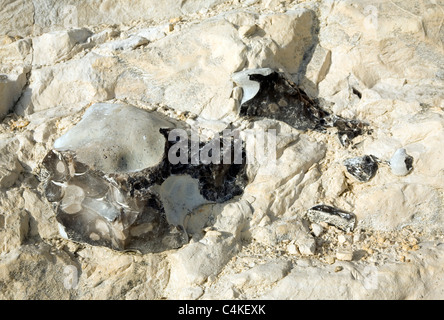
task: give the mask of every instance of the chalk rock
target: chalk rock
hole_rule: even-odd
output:
[[[0,253],[7,253],[23,245],[28,237],[29,231],[30,218],[28,213],[20,207],[21,204],[19,198],[20,196],[16,190],[8,190],[0,195],[0,203],[4,211],[0,215]]]
[[[230,278],[230,281],[238,287],[244,290],[252,287],[256,287],[260,285],[270,285],[278,281],[288,274],[290,270],[291,263],[289,261],[277,260],[279,261],[267,263],[255,266],[252,268],[239,274],[235,275]]]
[[[54,250],[48,245],[43,243],[38,245],[26,245],[19,248],[15,249],[6,255],[1,255],[0,260],[0,281],[7,281],[17,289],[11,290],[10,286],[0,288],[0,297],[3,299],[31,299],[57,297],[61,299],[69,299],[71,290],[77,286],[80,273],[80,266],[74,261],[72,261],[68,254],[64,251]],[[48,274],[55,275],[39,285],[33,286],[29,283],[40,283],[39,277],[43,277]],[[7,275],[16,274],[12,279]],[[26,274],[23,270],[27,270]]]
[[[442,226],[439,222],[443,220],[439,213],[441,209],[440,201],[441,193],[436,189],[429,185],[414,183],[408,184],[395,182],[387,185],[373,187],[369,189],[364,193],[359,194],[356,200],[355,209],[357,220],[364,225],[381,230],[394,230],[405,225],[412,225],[418,228],[430,230],[442,230]],[[430,221],[435,221],[431,225]]]
[[[38,65],[51,65],[64,60],[68,59],[86,47],[86,41],[92,34],[92,32],[85,28],[73,29],[66,31],[56,31],[44,34],[33,39],[33,64]]]
[[[247,169],[250,181],[245,190],[245,194],[254,197],[255,201],[252,201],[252,206],[259,212],[263,212],[273,216],[282,216],[288,209],[303,193],[305,187],[315,183],[318,178],[316,170],[312,168],[313,164],[317,163],[325,156],[326,148],[325,144],[317,142],[306,135],[300,135],[288,126],[277,125],[271,121],[256,121],[250,131],[245,129],[246,139],[246,156],[251,162]],[[266,132],[271,129],[276,129],[276,153],[268,152],[263,156],[254,152],[258,149],[268,145],[268,137],[265,135],[263,143],[258,137],[260,132]],[[313,192],[308,197],[313,199]]]
[[[316,242],[313,236],[310,234],[308,229],[303,225],[301,221],[293,218],[294,219],[288,219],[284,221],[280,221],[264,227],[258,227],[251,230],[253,238],[259,242],[268,245],[276,245],[284,241],[292,241],[297,247],[300,253],[304,255],[313,255],[316,251]]]
[[[7,75],[0,74],[0,120],[2,120],[7,113],[11,110],[17,101],[18,101],[27,82],[27,73],[29,72],[29,68],[25,67],[17,67],[13,74]]]
[[[347,261],[351,261],[353,258],[353,251],[348,249],[339,249],[336,253],[336,257],[338,260]]]
[[[9,73],[8,68],[12,68],[16,66],[22,65],[23,66],[31,64],[32,60],[32,39],[23,39],[17,40],[13,38],[12,42],[8,42],[4,44],[0,44],[0,61],[2,61],[1,72]]]
[[[242,202],[239,204],[218,204],[207,208],[211,211],[208,216],[208,221],[217,218],[214,228],[218,231],[208,231],[203,238],[196,242],[187,245],[168,256],[171,265],[170,276],[167,291],[172,297],[179,298],[184,298],[183,292],[184,288],[190,287],[203,284],[209,277],[217,275],[236,252],[240,249],[238,241],[246,224],[251,219],[252,211],[247,202]]]
[[[83,25],[97,25],[104,24],[109,25],[125,23],[137,20],[148,21],[158,19],[168,19],[190,13],[197,12],[203,8],[208,9],[224,1],[218,0],[188,1],[184,5],[173,0],[167,0],[160,3],[154,0],[136,0],[130,8],[125,1],[119,0],[110,0],[102,1],[97,0],[89,1],[81,0],[74,3],[69,0],[56,1],[54,0],[47,0],[35,2],[23,1],[11,1],[3,7],[0,13],[1,21],[1,28],[5,34],[16,36],[40,35],[42,33],[79,27]],[[16,19],[19,15],[22,19]]]
[[[324,229],[321,225],[316,223],[312,223],[311,225],[311,229],[315,237],[318,237],[323,233]]]
[[[397,262],[390,262],[378,267],[366,264],[362,265],[353,265],[347,264],[343,271],[339,273],[332,272],[332,265],[326,268],[295,266],[286,277],[278,281],[276,285],[258,298],[262,299],[274,299],[278,298],[293,299],[336,299],[340,297],[344,299],[375,299],[379,298],[386,299],[399,299],[403,297],[414,298],[436,296],[442,297],[442,293],[436,292],[436,275],[441,272],[439,264],[443,259],[442,253],[443,247],[429,248],[422,252],[412,255],[412,263],[401,264]],[[428,269],[430,273],[422,274],[422,272]],[[412,282],[419,284],[412,288]],[[423,263],[416,264],[424,258]]]
[[[126,39],[120,40],[116,40],[109,42],[106,43],[101,46],[101,48],[105,48],[110,50],[111,51],[115,51],[132,50],[144,45],[148,44],[149,40],[145,38],[142,36],[136,35],[138,36],[132,36]],[[96,50],[100,50],[100,47],[99,49]]]
[[[313,44],[315,40],[313,31],[314,19],[314,11],[303,9],[289,11],[285,13],[281,13],[265,15],[259,20],[258,25],[267,34],[261,39],[253,39],[254,42],[264,44],[260,50],[261,52],[268,51],[272,54],[271,59],[267,59],[267,54],[262,58],[259,52],[254,52],[255,59],[249,58],[249,68],[265,67],[276,68],[281,66],[290,73],[294,74],[298,72],[306,52]],[[258,55],[261,59],[262,61],[256,59]],[[284,34],[281,30],[287,30]],[[267,44],[268,39],[272,41]]]
[[[19,145],[18,141],[12,138],[8,139],[0,139],[0,188],[8,188],[14,185],[20,174],[23,170],[22,166],[18,160],[16,152],[17,152]]]
[[[82,108],[88,105],[93,101],[105,101],[111,99],[115,96],[114,89],[116,78],[122,71],[118,63],[117,57],[106,57],[93,53],[89,53],[83,59],[71,60],[51,66],[43,67],[39,69],[34,69],[31,75],[29,87],[25,90],[21,99],[17,102],[16,113],[23,115],[54,108],[58,108],[58,112],[59,116],[76,113]]]
[[[437,80],[436,74],[442,69],[443,58],[440,52],[442,43],[437,39],[442,35],[437,16],[438,12],[441,8],[437,5],[417,7],[414,1],[408,1],[401,5],[389,2],[376,6],[368,0],[358,4],[346,0],[336,7],[326,2],[320,6],[321,18],[327,25],[321,28],[319,34],[319,42],[322,47],[332,51],[330,69],[325,78],[319,85],[319,92],[322,97],[336,96],[335,102],[341,102],[338,92],[343,91],[347,96],[351,86],[349,80],[351,75],[355,76],[365,89],[370,89],[384,99],[397,99],[407,101],[418,101],[434,105],[440,105],[443,99],[434,93],[442,90],[442,81]],[[367,65],[372,65],[371,72],[365,72]],[[407,78],[409,83],[414,79],[415,85],[406,83]],[[393,42],[394,36],[399,40]],[[352,104],[357,105],[358,99]],[[390,13],[390,18],[385,14]]]
[[[146,39],[150,42],[153,42],[158,40],[161,39],[166,36],[165,32],[163,31],[161,27],[152,27],[150,28],[142,29],[138,31],[137,31],[136,35],[142,37]]]
[[[314,255],[316,251],[316,243],[314,239],[315,238],[307,237],[302,240],[303,239],[301,239],[297,241],[299,252],[303,255]]]
[[[230,80],[231,74],[239,70],[246,63],[244,54],[246,47],[240,39],[236,27],[221,18],[207,21],[153,42],[147,49],[142,51],[124,52],[121,58],[130,66],[137,66],[138,72],[127,72],[119,78],[115,90],[117,98],[127,98],[140,99],[152,103],[161,103],[181,112],[188,111],[201,116],[208,120],[218,120],[229,114],[234,112],[230,106],[229,102],[233,85]]]
[[[331,62],[331,51],[326,49],[322,47],[318,44],[313,51],[311,60],[308,63],[305,69],[305,73],[303,78],[300,82],[305,91],[312,96],[316,96],[318,92],[318,86],[321,81],[324,80],[329,70]]]

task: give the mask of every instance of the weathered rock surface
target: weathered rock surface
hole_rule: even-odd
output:
[[[0,8],[0,299],[436,299],[442,299],[444,250],[444,164],[442,145],[444,138],[444,51],[443,4],[438,1],[277,1],[273,0],[133,1],[131,6],[120,0],[93,1],[5,0]],[[64,240],[60,235],[60,210],[65,209],[68,219],[86,197],[102,202],[101,194],[92,194],[103,187],[107,196],[118,181],[110,181],[110,172],[119,167],[121,176],[159,162],[161,146],[168,142],[157,130],[170,124],[191,128],[206,143],[228,127],[241,134],[247,159],[243,193],[237,186],[231,194],[214,174],[216,166],[174,167],[156,188],[165,225],[180,225],[186,242],[144,254],[113,250],[95,242]],[[66,163],[69,149],[84,149],[71,163],[79,167],[58,172],[72,178],[68,183],[54,179],[66,193],[66,199],[51,203],[59,194],[46,195],[42,162],[54,147],[55,140]],[[94,105],[132,106],[138,115],[150,113],[159,117],[146,123],[143,116],[116,116],[105,131],[101,113],[82,129],[82,117],[94,111]],[[310,220],[306,211],[320,204],[353,214],[353,228],[320,219]],[[308,121],[299,126],[289,114],[269,115],[283,108],[292,108],[304,99],[317,108],[300,108]],[[267,79],[275,71],[283,77],[261,93],[260,83],[247,75],[254,72]],[[80,165],[85,160],[95,164],[101,173],[84,182]],[[136,130],[140,124],[156,128],[144,141],[138,134],[117,135]],[[144,174],[132,178],[133,192],[144,191]],[[135,238],[152,227],[142,221],[131,230]],[[132,208],[113,193],[119,210],[102,210],[111,213]],[[129,143],[138,150],[112,150],[113,145]],[[69,131],[75,146],[59,139]],[[90,193],[86,195],[77,189],[82,182]],[[83,143],[94,136],[98,137],[91,147]],[[325,125],[326,115],[333,116],[333,125]],[[127,155],[123,163],[116,153]],[[276,134],[261,136],[261,131]],[[282,78],[292,85],[282,85]]]

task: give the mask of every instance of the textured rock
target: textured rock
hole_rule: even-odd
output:
[[[171,265],[170,277],[167,290],[172,297],[182,299],[186,299],[190,298],[184,289],[197,285],[203,284],[209,277],[217,275],[236,252],[239,248],[239,240],[243,229],[248,220],[251,216],[251,209],[245,201],[238,204],[221,204],[213,207],[208,215],[209,219],[217,219],[213,231],[207,231],[204,237],[197,242],[191,243],[170,255],[169,258]]]
[[[0,7],[0,256],[0,297],[6,299],[395,299],[441,299],[443,283],[443,152],[444,70],[442,4],[438,1],[285,1],[267,0],[133,1],[131,7],[123,0],[38,0],[5,0]],[[245,159],[249,160],[239,180],[237,168],[202,163],[195,166],[164,165],[160,171],[139,168],[162,162],[161,146],[173,149],[181,144],[167,139],[170,130],[158,132],[167,118],[167,128],[186,128],[202,138],[198,154],[224,129],[231,128],[243,138]],[[80,225],[91,226],[96,240],[105,225],[112,225],[113,240],[118,240],[120,222],[110,223],[113,216],[149,208],[151,214],[125,228],[130,243],[113,250],[79,236],[77,243],[62,216],[72,218],[80,204],[90,211],[99,208],[101,223]],[[82,129],[82,115],[93,113],[96,105],[137,106],[138,114],[115,116],[105,131],[101,114]],[[144,248],[147,239],[135,244],[146,232],[159,235],[147,217],[156,216],[166,231],[158,239],[157,253],[126,252],[131,248]],[[353,214],[351,221],[325,219],[333,215],[313,215],[311,222],[306,213],[320,202]],[[67,140],[77,142],[78,157],[66,149],[51,153],[55,140],[68,132],[57,144],[69,149]],[[166,247],[160,239],[174,231],[184,241]],[[152,128],[153,142],[140,139],[138,125]],[[93,136],[107,152],[84,144]],[[85,172],[84,159],[102,169]],[[124,144],[137,147],[130,150],[111,147]],[[142,202],[147,195],[153,195],[146,207]],[[372,161],[366,166],[364,155],[372,155]],[[279,108],[289,112],[273,116]],[[153,185],[149,182],[156,174],[159,180]],[[183,154],[189,159],[193,154],[190,149]],[[144,109],[152,113],[146,122]],[[343,164],[348,159],[355,159],[348,167]],[[49,176],[56,184],[44,184]],[[156,150],[148,155],[141,149]],[[277,81],[268,81],[278,73]],[[71,240],[61,238],[60,231]]]
[[[15,70],[15,72],[9,75],[0,75],[0,121],[11,110],[17,101],[18,101],[27,82],[27,74],[29,69],[21,67]]]
[[[228,114],[234,112],[228,106],[233,85],[229,80],[232,73],[238,71],[245,63],[244,51],[247,49],[240,39],[233,25],[221,19],[205,22],[159,40],[141,51],[124,53],[123,58],[129,66],[137,66],[138,73],[125,73],[116,84],[116,98],[141,98],[149,102],[165,104],[174,109],[182,112],[187,111],[198,114],[205,118],[215,120],[221,119]],[[229,51],[223,50],[230,47]]]
[[[0,253],[6,253],[12,251],[15,249],[19,248],[24,244],[29,232],[29,217],[28,213],[22,210],[14,208],[9,208],[11,209],[3,214],[1,220],[3,221],[2,226],[0,229]],[[8,204],[2,199],[1,203],[2,207],[7,208]],[[5,195],[10,196],[18,196],[14,192],[10,192]]]
[[[80,266],[71,260],[67,253],[58,250],[52,251],[50,246],[43,244],[39,246],[27,245],[12,251],[9,254],[0,256],[0,282],[2,285],[0,288],[0,296],[4,299],[49,299],[56,296],[60,299],[67,299],[74,298],[76,294],[72,288],[73,282],[79,273]],[[51,273],[53,276],[40,283],[40,286],[30,286],[29,283],[40,282],[40,278]],[[8,290],[11,286],[15,288],[14,290]]]
[[[322,222],[330,224],[335,226],[346,231],[352,231],[354,228],[356,223],[356,219],[353,213],[349,213],[339,209],[326,205],[318,205],[311,208],[307,211],[307,218],[313,222],[318,223]]]
[[[197,163],[190,162],[193,147],[185,155],[185,162],[173,163],[170,157],[171,148],[164,131],[175,126],[159,114],[154,112],[150,113],[132,106],[123,104],[101,104],[91,105],[76,126],[54,142],[54,150],[49,152],[43,161],[45,172],[45,195],[49,202],[58,202],[57,219],[60,224],[60,232],[63,237],[71,240],[109,247],[118,250],[138,250],[144,252],[156,252],[180,247],[189,240],[184,229],[185,218],[191,211],[208,202],[223,202],[242,192],[242,169],[244,162],[238,164],[210,163],[205,164],[202,155]],[[234,145],[231,145],[229,151],[233,152]]]
[[[68,59],[85,48],[85,42],[92,34],[92,32],[84,28],[80,29],[74,29],[66,31],[56,31],[44,34],[33,39],[33,64],[40,65],[51,65],[59,62]]]
[[[25,90],[21,99],[17,104],[16,112],[20,114],[30,114],[36,112],[53,108],[60,108],[58,114],[65,114],[73,113],[88,105],[93,101],[105,101],[114,97],[115,78],[119,74],[118,61],[117,57],[104,57],[91,53],[81,60],[72,60],[52,66],[44,67],[33,71],[30,79],[31,85]]]
[[[11,187],[15,183],[23,169],[17,157],[16,152],[18,148],[18,141],[15,139],[2,139],[0,142],[0,188],[7,188]]]
[[[229,280],[238,287],[242,288],[243,290],[261,285],[263,286],[270,285],[278,281],[287,275],[290,269],[290,264],[288,261],[284,261],[280,260],[282,261],[278,261],[255,266],[248,270],[239,274],[232,276]]]
[[[151,19],[166,19],[173,18],[188,13],[196,12],[204,8],[210,8],[222,2],[221,0],[189,1],[185,3],[179,3],[173,0],[170,0],[159,3],[153,0],[146,1],[138,0],[129,8],[126,2],[121,0],[91,1],[75,1],[69,0],[57,1],[53,0],[35,1],[20,1],[8,0],[2,8],[1,13],[1,28],[8,35],[14,36],[18,35],[23,36],[45,33],[52,31],[67,29],[84,25],[115,24],[119,24],[140,19],[147,21]],[[22,17],[22,19],[14,19],[18,16]]]

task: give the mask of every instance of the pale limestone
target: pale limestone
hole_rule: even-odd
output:
[[[33,39],[33,64],[38,65],[51,65],[70,58],[85,48],[87,39],[92,35],[91,31],[85,28],[75,29],[65,31],[56,31],[44,34]]]
[[[41,1],[8,1],[0,10],[0,25],[5,35],[0,42],[0,56],[3,87],[0,82],[0,114],[13,111],[31,123],[22,128],[11,129],[9,116],[2,123],[0,134],[4,146],[0,148],[0,236],[9,240],[6,252],[0,255],[0,297],[7,299],[33,298],[84,299],[159,299],[163,298],[214,299],[441,299],[443,252],[442,240],[443,140],[443,49],[442,6],[439,2],[419,3],[412,2],[333,1],[236,1],[225,3],[215,0],[176,2],[135,1],[136,11],[120,0],[79,2],[45,0]],[[227,204],[204,204],[186,217],[184,223],[191,242],[179,250],[142,256],[108,250],[60,240],[53,208],[47,203],[38,188],[39,163],[57,137],[78,122],[83,112],[94,102],[123,102],[151,110],[164,105],[174,117],[183,117],[187,111],[195,115],[195,123],[207,137],[229,126],[258,129],[277,129],[278,170],[271,168],[269,159],[248,165],[247,171],[250,181],[244,194]],[[237,116],[243,94],[232,78],[233,73],[246,69],[267,67],[286,72],[312,96],[320,98],[335,115],[367,121],[374,133],[356,139],[356,145],[347,149],[341,147],[333,133],[299,132],[278,121],[262,119],[251,124]],[[332,241],[350,250],[335,261],[336,247],[328,254],[317,248],[313,236],[329,238],[331,229],[325,226],[322,234],[314,225],[309,231],[301,222],[302,213],[317,203],[331,204],[356,214],[359,227],[365,230],[353,235],[332,235]],[[421,239],[399,258],[392,252],[402,244],[389,245],[382,257],[372,245],[364,253],[358,250],[354,262],[350,247],[372,244],[366,233],[388,231],[401,234],[406,226],[422,231]],[[357,183],[344,175],[343,159],[371,153],[381,160],[377,175],[367,183]],[[398,148],[404,148],[414,159],[412,172],[404,176],[393,175],[387,163]],[[67,276],[76,269],[81,271],[77,289],[66,290]],[[251,151],[259,141],[247,141],[247,152]],[[247,257],[242,250],[246,247],[258,250]],[[81,31],[84,26],[91,30],[91,37]],[[45,54],[50,43],[54,52]],[[76,39],[72,32],[85,35]]]
[[[21,96],[23,88],[24,88],[27,82],[27,74],[29,71],[28,67],[16,67],[12,74],[6,75],[0,75],[0,120],[2,120],[7,113],[12,109]]]
[[[18,149],[18,143],[17,139],[11,138],[2,137],[0,141],[0,189],[12,187],[19,177],[20,173],[24,170],[18,159],[16,153]]]

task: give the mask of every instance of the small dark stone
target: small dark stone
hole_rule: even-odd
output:
[[[370,180],[370,179],[374,177],[378,169],[378,160],[375,156],[371,155],[364,155],[366,156],[352,158],[345,160],[344,163],[348,172],[358,180],[362,182],[366,182]]]
[[[407,156],[405,160],[406,167],[408,171],[411,171],[413,168],[413,160],[414,160],[412,156]]]
[[[362,95],[360,91],[353,87],[352,90],[353,94],[355,94],[360,100],[362,97]]]
[[[324,222],[335,226],[347,232],[353,231],[355,225],[356,219],[354,214],[350,213],[334,207],[326,205],[317,205],[307,210],[307,218],[311,221],[315,223],[319,223]]]

